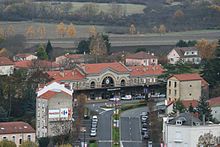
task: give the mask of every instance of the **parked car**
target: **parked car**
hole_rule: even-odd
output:
[[[130,95],[126,95],[122,97],[121,96],[121,100],[131,100],[132,98],[132,96]]]
[[[153,98],[165,98],[167,96],[164,94],[158,93],[154,93],[156,94],[150,96]]]
[[[145,96],[141,95],[137,95],[132,98],[134,99],[145,99]]]
[[[142,128],[147,128],[148,127],[147,123],[143,123],[142,126]]]
[[[145,132],[148,132],[148,129],[146,128],[141,128],[141,133],[143,136]]]
[[[112,97],[114,98],[110,98],[109,101],[120,101],[120,98],[116,97]]]
[[[97,130],[96,128],[91,128],[90,135],[91,137],[95,137],[97,133],[96,134]]]
[[[97,128],[97,122],[96,121],[92,121],[91,126],[91,128]]]
[[[148,119],[148,116],[141,116],[141,121],[142,123],[146,123]]]
[[[98,118],[95,114],[92,118],[92,122],[97,122],[98,120]]]
[[[141,112],[140,116],[147,116],[148,114],[148,112],[144,111],[142,112]]]
[[[149,139],[149,133],[148,132],[144,132],[143,135],[143,139]]]

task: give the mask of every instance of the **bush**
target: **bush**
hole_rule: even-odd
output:
[[[96,143],[96,140],[92,139],[93,140],[89,140],[89,143]]]
[[[23,143],[19,146],[22,147],[37,147],[39,146],[35,143],[30,141],[26,141],[22,142]]]
[[[5,140],[0,142],[0,147],[16,147],[16,144],[14,142]]]

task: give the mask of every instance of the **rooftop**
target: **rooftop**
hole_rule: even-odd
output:
[[[201,80],[205,80],[197,73],[191,73],[189,74],[175,74],[170,77],[170,78],[173,77],[174,77],[180,81],[186,81]]]
[[[164,70],[161,65],[150,65],[148,66],[131,66],[127,67],[131,70],[131,76],[137,76],[152,75],[159,75],[163,74]]]
[[[35,131],[28,123],[22,122],[0,122],[0,134],[10,134],[25,133],[35,133]]]
[[[14,65],[14,61],[13,63],[9,58],[5,57],[0,57],[0,66],[10,65]]]
[[[81,80],[85,78],[85,74],[84,76],[81,72],[78,71],[80,70],[74,69],[72,70],[56,71],[49,71],[46,73],[50,74],[48,75],[54,79],[54,81],[61,82],[59,81],[72,80]]]
[[[184,53],[187,51],[197,51],[199,50],[195,47],[177,47],[179,48],[174,48],[174,49],[178,54],[180,57],[187,57],[183,55],[185,54]],[[195,56],[196,55],[193,55],[189,57]],[[197,56],[198,58],[198,55]]]
[[[157,57],[152,53],[152,54],[144,52],[145,51],[143,51],[133,54],[129,54],[125,57],[128,59],[152,59]]]
[[[169,124],[171,124],[175,125],[178,120],[182,121],[182,125],[185,126],[191,126],[200,125],[202,124],[201,120],[195,117],[190,113],[188,112],[184,112],[186,113],[180,113],[179,115],[169,122]]]
[[[209,105],[212,107],[219,106],[220,108],[220,97],[214,97],[216,98],[212,98],[208,100]]]
[[[53,89],[55,90],[49,90],[43,94],[38,97],[40,98],[49,100],[50,99],[58,94],[63,94],[68,96],[72,96],[67,93],[61,90],[57,90]]]
[[[115,71],[120,73],[124,73],[129,72],[129,69],[123,64],[118,62],[114,62],[112,63],[104,63],[88,64],[81,64],[78,66],[82,69],[83,69],[84,72],[88,74],[96,74],[100,73],[105,70],[110,69],[114,70]]]
[[[23,58],[33,55],[28,53],[22,53],[24,54],[20,54],[14,55],[17,57]]]

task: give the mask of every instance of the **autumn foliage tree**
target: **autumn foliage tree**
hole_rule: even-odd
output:
[[[11,141],[3,140],[4,141],[0,141],[0,147],[16,147],[16,144],[15,143]]]
[[[69,37],[74,37],[76,35],[76,31],[75,27],[72,23],[67,27],[66,32]]]
[[[7,28],[6,32],[7,36],[11,36],[15,34],[15,30],[13,25],[9,25]]]
[[[202,39],[198,41],[196,45],[196,46],[199,50],[200,54],[203,60],[204,59],[210,59],[214,57],[215,50],[217,46],[217,43],[215,42],[209,42],[208,40]]]
[[[41,39],[45,38],[46,36],[46,29],[44,25],[42,25],[44,24],[40,25],[38,29],[39,37]]]
[[[184,16],[184,14],[182,10],[178,9],[174,14],[174,18],[180,18]]]
[[[56,30],[59,36],[60,35],[62,37],[64,37],[66,32],[66,27],[64,23],[62,22],[60,22],[57,26]]]
[[[166,29],[165,25],[161,24],[158,30],[160,34],[165,34],[166,33]]]
[[[4,38],[5,37],[5,33],[4,30],[2,26],[0,26],[0,38]]]
[[[131,24],[129,29],[129,33],[133,35],[134,34],[136,33],[136,28],[134,24]]]
[[[35,30],[33,26],[29,26],[26,31],[26,36],[29,38],[33,38],[35,33]]]
[[[96,36],[97,35],[97,31],[95,26],[90,26],[89,29],[89,35],[92,36]]]
[[[22,147],[37,147],[39,146],[35,143],[30,141],[26,141],[22,142],[23,143],[19,146]]]

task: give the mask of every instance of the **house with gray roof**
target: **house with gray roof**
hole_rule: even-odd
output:
[[[164,146],[169,147],[206,147],[204,146],[216,147],[220,145],[220,124],[214,124],[210,122],[204,122],[204,123],[196,117],[190,113],[186,112],[187,113],[181,113],[179,114],[175,117],[164,117],[163,120],[163,132],[162,130],[163,136],[163,140]],[[210,139],[207,142],[206,139]]]
[[[168,62],[171,64],[176,64],[177,62],[190,63],[195,64],[199,64],[201,62],[201,58],[199,54],[199,50],[195,47],[178,47],[173,49],[172,49],[167,56]]]

